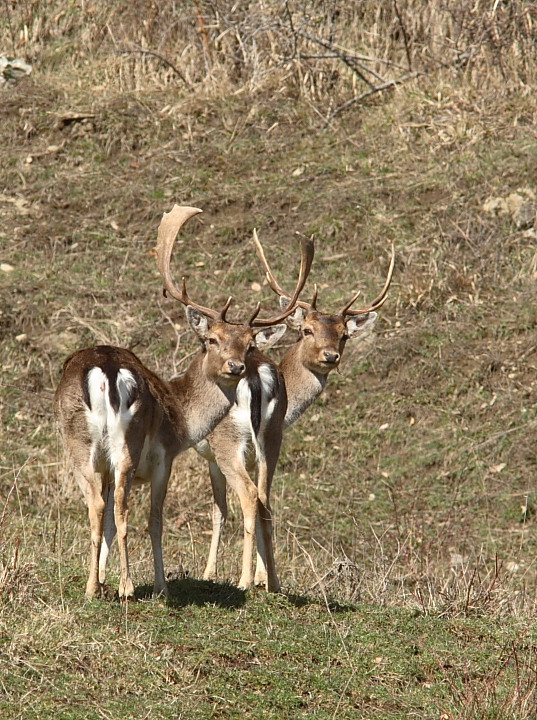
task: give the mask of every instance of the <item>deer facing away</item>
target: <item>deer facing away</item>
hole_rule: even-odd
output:
[[[271,318],[259,319],[259,304],[247,322],[239,324],[226,320],[231,297],[220,311],[199,305],[188,296],[184,277],[181,290],[171,278],[170,261],[175,239],[182,225],[200,209],[177,206],[164,215],[158,231],[157,262],[167,292],[186,307],[187,320],[202,342],[202,346],[183,376],[167,382],[151,371],[129,350],[110,346],[97,346],[76,352],[67,359],[55,395],[55,408],[66,450],[72,463],[75,476],[87,503],[91,534],[90,569],[85,593],[91,597],[100,595],[105,584],[106,564],[111,544],[117,532],[121,570],[119,596],[127,598],[135,594],[129,569],[127,541],[128,496],[132,484],[147,482],[152,486],[149,526],[154,562],[154,594],[167,594],[162,553],[162,522],[163,506],[173,460],[180,453],[202,440],[226,414],[234,401],[237,386],[259,354],[258,347],[267,347],[284,333],[286,325],[278,325],[289,314],[288,309]],[[296,302],[312,264],[307,244],[302,243],[300,272],[292,302]]]
[[[270,499],[270,491],[274,468],[271,463],[270,472],[266,471],[264,455],[278,460],[283,430],[297,420],[323,391],[330,373],[338,367],[347,341],[368,332],[377,320],[377,311],[386,300],[394,268],[394,256],[393,252],[385,284],[381,293],[369,306],[356,310],[350,309],[360,293],[356,294],[336,313],[321,313],[317,308],[317,289],[310,304],[298,300],[296,309],[287,319],[287,323],[300,333],[298,341],[285,353],[279,365],[279,370],[284,382],[287,399],[287,409],[279,426],[269,425],[259,429],[258,436],[250,435],[250,451],[245,453],[245,431],[239,432],[235,414],[231,411],[207,438],[195,448],[208,461],[213,493],[212,536],[209,554],[204,574],[204,579],[215,579],[217,571],[217,553],[227,513],[226,482],[238,493],[244,517],[244,534],[243,565],[239,587],[250,587],[254,584],[264,585],[268,591],[278,592],[280,586],[275,567],[272,543]],[[257,557],[255,577],[252,572],[253,544],[249,506],[244,502],[243,497],[253,497],[255,485],[251,479],[257,469],[258,479],[258,510]],[[277,282],[269,266],[260,243],[254,230],[254,242],[271,288],[279,295],[282,308],[288,307],[291,298]],[[251,406],[259,402],[259,396],[250,398]],[[259,447],[264,448],[264,454],[259,452]],[[255,407],[250,412],[260,412]]]

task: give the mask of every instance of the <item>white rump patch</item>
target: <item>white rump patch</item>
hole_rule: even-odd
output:
[[[86,416],[88,423],[88,428],[92,439],[93,445],[101,441],[105,433],[107,416],[108,379],[99,367],[94,367],[88,372],[87,380],[91,409],[86,407]]]
[[[116,413],[108,402],[107,405],[107,419],[108,451],[111,463],[115,468],[123,458],[123,451],[125,444],[125,436],[129,425],[138,407],[138,403],[133,403],[130,407],[126,407],[131,389],[136,386],[136,382],[131,372],[123,368],[119,370],[116,380],[116,386],[119,394],[120,402],[119,411]]]
[[[128,408],[128,400],[132,390],[136,385],[136,380],[129,370],[121,368],[118,373],[116,380],[116,386],[119,397],[119,409],[117,413],[110,404],[109,385],[108,378],[98,366],[89,371],[87,380],[91,406],[91,410],[86,407],[86,415],[88,422],[88,428],[93,442],[92,453],[92,460],[95,458],[98,450],[105,452],[111,465],[115,468],[122,459],[127,429],[138,407],[137,401]]]
[[[121,368],[118,373],[116,383],[120,398],[120,406],[126,408],[128,399],[132,389],[136,387],[136,380],[129,370]]]

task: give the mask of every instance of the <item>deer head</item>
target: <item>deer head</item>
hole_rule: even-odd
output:
[[[204,306],[192,300],[187,291],[185,277],[182,278],[181,289],[173,282],[170,266],[174,243],[180,229],[187,220],[202,211],[196,208],[175,205],[170,212],[164,214],[158,231],[157,248],[157,264],[164,283],[164,294],[168,294],[185,306],[187,320],[202,342],[205,354],[204,362],[207,373],[218,380],[221,385],[234,384],[245,375],[246,367],[246,356],[255,348],[266,349],[275,343],[283,334],[286,326],[281,324],[294,310],[300,293],[304,286],[312,264],[314,249],[312,240],[305,238],[301,239],[301,260],[299,276],[295,289],[287,304],[278,315],[266,318],[259,318],[260,304],[258,303],[246,323],[233,323],[226,318],[232,301],[231,295],[220,309],[216,309]]]
[[[385,284],[379,296],[369,305],[357,310],[350,309],[359,296],[359,292],[354,294],[342,308],[334,313],[322,312],[317,309],[318,293],[316,286],[310,303],[297,300],[295,309],[287,319],[289,326],[301,332],[301,359],[306,368],[320,375],[326,375],[332,370],[338,367],[347,341],[360,335],[371,329],[377,318],[377,311],[385,302],[392,278],[395,260],[395,255],[392,245],[392,254]],[[254,241],[258,255],[264,267],[269,285],[280,298],[281,308],[288,308],[289,296],[278,283],[267,261],[262,247],[254,229]]]

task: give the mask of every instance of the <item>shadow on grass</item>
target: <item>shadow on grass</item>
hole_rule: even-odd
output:
[[[248,596],[252,597],[252,593],[259,597],[266,595],[265,590],[260,587],[248,592],[228,583],[220,583],[187,577],[178,579],[168,579],[167,583],[169,596],[165,603],[170,607],[176,609],[194,605],[200,607],[207,605],[214,605],[221,608],[238,608],[245,606]],[[270,596],[274,598],[279,598],[297,608],[301,608],[309,606],[320,606],[328,609],[330,613],[350,612],[356,609],[355,605],[348,603],[342,603],[332,598],[326,600],[322,597],[310,596],[286,592]],[[136,588],[136,600],[148,600],[153,598],[153,587],[150,583]]]
[[[313,597],[291,593],[287,593],[285,596],[290,604],[294,605],[295,607],[300,608],[311,605],[322,606],[326,608],[332,613],[355,611],[357,606],[349,603],[343,604],[338,601],[333,599],[329,599],[326,601],[321,597]]]
[[[191,578],[168,580],[168,588],[169,596],[166,602],[170,608],[180,608],[192,605],[200,606],[213,605],[223,608],[235,608],[242,607],[246,601],[246,592],[230,584],[219,583]],[[136,589],[136,600],[152,599],[153,585],[142,585]]]

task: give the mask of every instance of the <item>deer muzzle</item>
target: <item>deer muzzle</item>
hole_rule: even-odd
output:
[[[244,376],[245,370],[245,364],[241,361],[234,359],[230,359],[232,360],[228,360],[225,366],[225,372],[228,374],[240,377]]]

